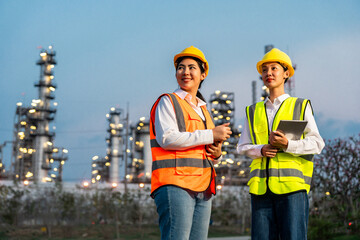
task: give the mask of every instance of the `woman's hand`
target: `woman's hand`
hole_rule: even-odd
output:
[[[216,159],[220,157],[222,153],[222,142],[217,142],[213,144],[211,144],[206,146],[206,149],[207,153],[208,153],[212,155],[212,157]]]
[[[232,134],[230,127],[228,127],[230,123],[225,123],[212,129],[213,133],[214,143],[219,142],[220,142],[224,141],[230,137],[230,134]]]
[[[264,145],[261,149],[261,154],[265,157],[275,157],[278,151],[278,148],[276,148],[269,144]]]
[[[269,137],[269,141],[272,146],[286,150],[288,146],[288,140],[282,132],[278,131],[275,131],[271,132]]]

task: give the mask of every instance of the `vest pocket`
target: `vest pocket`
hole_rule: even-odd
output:
[[[250,167],[250,178],[247,184],[249,186],[254,182],[260,182],[261,172],[261,163],[262,159],[261,158],[259,159],[254,159],[251,164]]]
[[[298,182],[305,183],[304,178],[301,161],[297,159],[298,158],[290,155],[291,154],[286,154],[283,158],[281,157],[278,158],[278,171],[279,181],[284,182]]]
[[[184,154],[180,153],[176,153],[175,166],[175,173],[178,175],[195,176],[199,176],[203,175],[203,164],[204,166],[203,154],[188,154],[190,153]]]

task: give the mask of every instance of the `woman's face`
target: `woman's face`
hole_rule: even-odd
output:
[[[181,89],[188,92],[194,92],[196,93],[199,87],[200,83],[200,82],[204,80],[206,76],[205,72],[203,73],[202,74],[198,64],[194,59],[190,58],[185,58],[177,65],[176,76],[177,82]]]
[[[265,86],[271,89],[279,88],[283,88],[284,83],[285,79],[289,77],[289,71],[284,71],[283,67],[278,63],[276,62],[271,62],[267,63],[262,64],[262,78]]]

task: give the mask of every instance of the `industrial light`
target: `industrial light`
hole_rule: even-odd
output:
[[[117,183],[112,183],[112,188],[115,188],[119,185]]]
[[[233,160],[229,158],[230,159],[226,159],[226,162],[230,163],[228,164],[233,164],[235,162]]]
[[[22,106],[22,102],[19,102],[15,105],[19,106]]]
[[[215,93],[217,95],[219,95],[221,91],[220,90],[216,90]]]
[[[141,117],[140,120],[141,121],[145,121],[146,118],[145,117]]]
[[[145,184],[143,183],[139,183],[139,187],[142,188],[144,188]]]
[[[89,182],[88,181],[84,181],[82,184],[84,188],[90,187],[89,186]]]

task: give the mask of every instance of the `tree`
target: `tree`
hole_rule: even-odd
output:
[[[360,182],[360,133],[356,136],[343,139],[339,138],[332,140],[328,140],[325,147],[320,155],[317,155],[314,160],[314,171],[312,185],[314,196],[314,203],[315,205],[321,198],[322,204],[318,204],[324,212],[329,211],[335,211],[338,216],[342,218],[344,225],[359,218]],[[325,206],[334,206],[331,210]],[[324,198],[328,200],[326,205]]]

